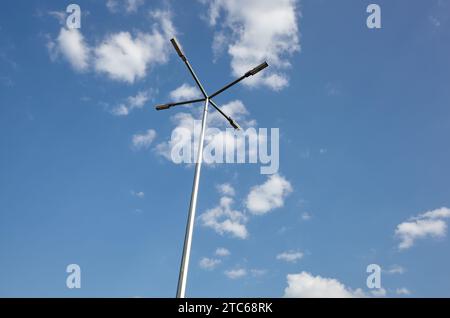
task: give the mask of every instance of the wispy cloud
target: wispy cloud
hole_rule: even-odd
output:
[[[336,96],[341,95],[342,91],[341,86],[341,84],[334,82],[332,83],[327,83],[326,86],[326,91],[327,95],[332,96]]]
[[[204,257],[200,260],[199,265],[202,269],[208,270],[212,270],[216,268],[221,262],[221,260],[220,259],[216,259]]]
[[[299,260],[303,258],[304,254],[300,252],[296,251],[288,251],[278,254],[276,257],[277,260],[280,260],[291,263],[295,263]]]
[[[379,289],[374,289],[370,291],[370,294],[374,297],[379,298],[386,297],[387,293],[386,289],[382,288],[377,288]]]
[[[223,183],[225,184],[220,184],[216,186],[216,187],[218,191],[221,195],[234,196],[235,194],[235,189],[228,183]]]
[[[429,19],[432,25],[437,28],[441,26],[441,22],[437,17],[433,16],[429,16]]]
[[[400,288],[397,288],[396,290],[396,294],[399,295],[409,295],[411,294],[410,290],[404,287]]]
[[[247,274],[247,270],[242,268],[238,268],[240,269],[236,269],[228,270],[224,272],[227,277],[234,280],[237,279],[245,277]]]
[[[301,215],[301,219],[304,221],[309,221],[312,217],[312,215],[311,214],[307,212],[303,212]]]
[[[246,227],[247,218],[243,212],[236,210],[232,210],[233,199],[225,196],[220,199],[220,204],[216,207],[205,212],[199,218],[203,226],[211,228],[219,234],[223,235],[226,233],[231,235],[236,238],[245,239],[248,237],[248,231]]]
[[[446,236],[447,224],[445,219],[450,218],[450,209],[443,207],[442,208],[425,212],[398,225],[395,231],[395,235],[401,240],[398,246],[401,251],[412,247],[417,239],[424,239],[428,237],[442,238]]]
[[[6,86],[6,87],[10,87],[14,86],[14,84],[13,80],[9,77],[5,76],[0,76],[0,84]]]
[[[385,273],[393,275],[398,274],[404,274],[406,270],[405,269],[405,268],[399,265],[391,265],[386,271],[385,269]]]
[[[139,7],[140,7],[146,2],[143,0],[107,0],[106,2],[106,6],[110,12],[116,13],[121,11],[122,7],[124,9],[126,13],[134,13],[138,11]]]
[[[170,94],[171,101],[182,101],[194,99],[201,97],[199,90],[195,87],[185,83],[180,86],[174,90],[170,92],[169,96]]]
[[[56,19],[59,23],[59,24],[63,25],[65,23],[66,19],[66,13],[63,11],[50,11],[46,13]]]
[[[145,193],[143,191],[139,191],[137,192],[133,190],[132,189],[131,194],[134,196],[138,198],[143,199],[145,197]]]
[[[230,255],[231,254],[229,250],[225,248],[217,248],[215,252],[215,256],[216,255],[220,257],[225,257]]]
[[[152,93],[150,92],[152,91],[140,91],[137,95],[128,97],[125,102],[122,103],[118,105],[111,110],[111,113],[117,116],[125,116],[129,115],[132,110],[142,108],[151,98]]]
[[[251,268],[250,273],[253,277],[261,277],[267,274],[268,271],[265,269],[252,269]]]
[[[152,143],[156,136],[156,131],[152,129],[148,129],[145,133],[141,134],[137,134],[133,135],[132,140],[132,145],[133,149],[138,150],[144,149],[148,149]]]

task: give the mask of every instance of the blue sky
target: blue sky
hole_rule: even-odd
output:
[[[305,286],[312,286],[324,295],[373,295],[366,285],[366,266],[373,263],[382,266],[382,286],[387,297],[450,297],[450,245],[447,233],[450,202],[448,137],[450,133],[450,37],[448,1],[377,1],[382,11],[382,29],[367,29],[366,22],[368,1],[313,1],[309,0],[249,1],[240,5],[233,1],[79,1],[82,17],[80,30],[68,30],[64,25],[66,3],[51,1],[10,1],[1,5],[0,25],[0,296],[117,297],[173,297],[175,293],[193,174],[193,165],[176,165],[163,155],[173,130],[181,124],[177,113],[197,118],[199,106],[156,112],[153,106],[174,97],[173,91],[185,84],[180,96],[191,96],[193,82],[170,45],[169,38],[175,34],[209,92],[234,79],[241,69],[267,59],[271,67],[261,76],[222,94],[216,101],[253,127],[280,128],[280,170],[273,176],[261,175],[259,164],[226,164],[203,167],[187,292],[188,297],[271,297],[312,295]],[[248,236],[236,238],[236,232],[205,226],[203,215],[216,208],[226,220],[228,210],[237,212]],[[66,265],[77,263],[82,269],[82,289],[66,288]],[[253,13],[266,12],[264,23],[255,22]]]

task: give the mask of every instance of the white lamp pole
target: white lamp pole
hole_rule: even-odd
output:
[[[208,112],[209,98],[206,99],[203,112],[201,129],[195,171],[188,217],[184,242],[183,252],[179,276],[177,292],[177,298],[184,298],[185,294],[187,279],[191,247],[192,243],[193,230],[195,218],[197,201],[199,182],[203,157],[203,150],[206,126],[206,121]]]
[[[240,129],[239,125],[230,117],[223,112],[212,99],[223,92],[249,76],[255,75],[269,65],[265,62],[249,71],[239,78],[217,91],[211,95],[207,94],[201,83],[183,52],[177,40],[174,37],[171,41],[177,53],[186,65],[189,71],[201,92],[203,96],[203,98],[180,102],[165,104],[156,106],[156,110],[164,110],[176,106],[190,104],[200,102],[205,102],[202,120],[202,124],[196,162],[195,173],[186,228],[181,264],[180,268],[177,292],[177,298],[184,298],[186,288],[190,254],[192,242],[195,217],[201,168],[203,159],[203,150],[208,110],[209,104],[221,114],[230,124],[234,129]]]

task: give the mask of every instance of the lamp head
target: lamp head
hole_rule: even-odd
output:
[[[157,111],[169,109],[172,105],[170,104],[161,104],[163,105],[158,105],[155,107]]]
[[[240,130],[241,128],[233,119],[229,118],[229,122],[232,127],[236,130]]]
[[[184,58],[184,53],[183,53],[180,45],[175,37],[170,40],[173,46],[180,58]]]
[[[251,76],[257,75],[256,74],[269,66],[267,62],[263,62],[263,63],[254,68],[246,73],[246,77]]]

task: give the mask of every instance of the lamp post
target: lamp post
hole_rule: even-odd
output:
[[[190,255],[197,201],[200,176],[203,157],[203,150],[206,127],[206,123],[209,105],[210,105],[220,113],[230,124],[236,130],[240,129],[239,125],[229,116],[224,113],[220,108],[212,99],[249,76],[254,76],[269,65],[265,62],[249,71],[239,78],[210,95],[208,95],[182,50],[176,38],[172,38],[171,42],[178,55],[186,65],[191,75],[196,83],[202,94],[203,98],[174,103],[163,104],[155,107],[157,111],[169,109],[176,106],[202,102],[204,102],[204,106],[201,126],[200,139],[198,147],[194,178],[191,196],[187,223],[184,242],[182,258],[180,267],[176,298],[184,298],[185,294]]]

